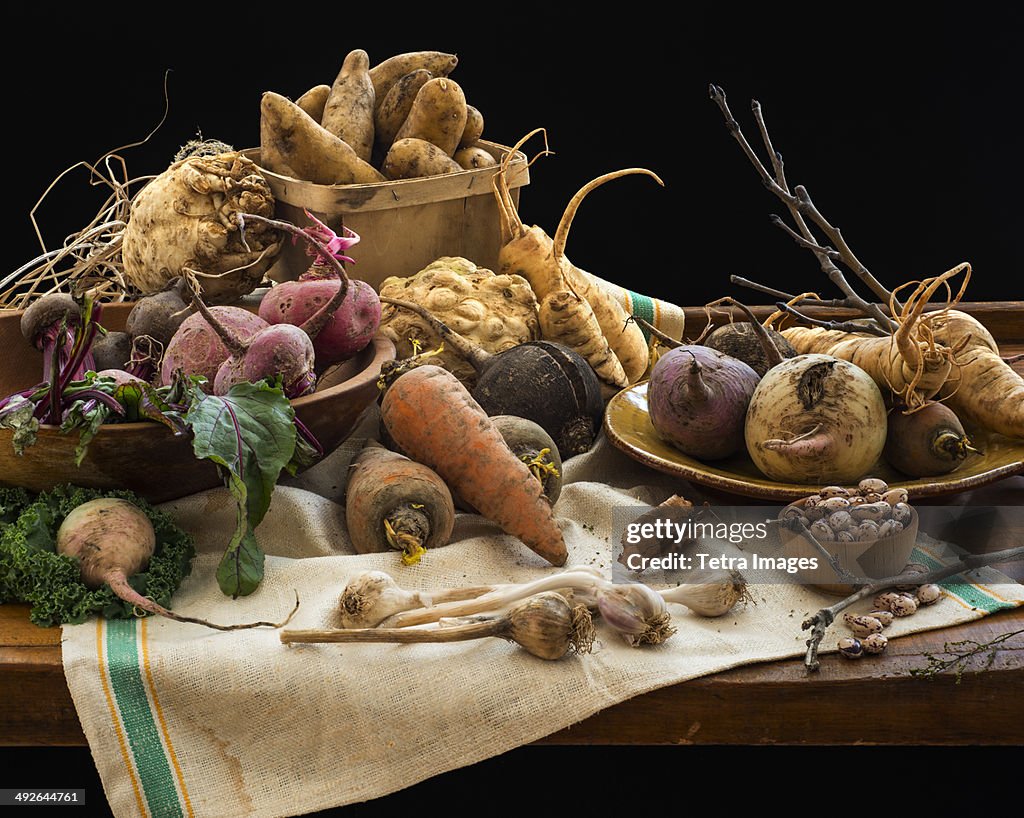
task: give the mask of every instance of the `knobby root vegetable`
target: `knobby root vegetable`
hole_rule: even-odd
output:
[[[194,156],[177,161],[145,185],[134,197],[122,239],[122,254],[125,278],[142,293],[159,292],[170,279],[181,276],[186,268],[194,271],[200,282],[204,299],[210,305],[231,303],[256,289],[282,247],[280,237],[275,230],[263,228],[251,232],[242,241],[236,215],[250,213],[272,217],[275,205],[274,195],[254,162],[236,151],[212,156]]]
[[[865,476],[881,455],[886,435],[886,408],[879,388],[863,370],[848,361],[821,354],[804,354],[784,361],[768,371],[758,384],[750,401],[745,426],[745,439],[748,452],[758,468],[772,480],[803,484],[853,483]]]
[[[354,49],[348,53],[330,91],[320,122],[324,129],[337,136],[350,146],[361,161],[369,163],[374,143],[374,118],[375,92],[369,72],[370,64],[367,52],[361,49]]]
[[[432,468],[481,513],[553,565],[563,565],[568,557],[565,542],[540,485],[527,466],[512,453],[490,419],[461,382],[446,370],[431,364],[401,374],[388,388],[381,403],[381,418],[393,441],[411,458]]]
[[[445,256],[437,259],[412,276],[391,276],[383,280],[378,288],[380,296],[414,303],[428,310],[430,315],[488,352],[495,354],[540,337],[536,298],[528,282],[518,275],[499,275],[464,258]],[[386,304],[381,315],[381,333],[393,341],[398,359],[410,358],[420,350],[434,350],[442,345],[442,338],[429,320],[420,313]],[[447,368],[469,387],[476,383],[477,370],[449,344],[431,361]]]
[[[592,368],[580,355],[563,345],[545,341],[526,341],[496,354],[491,354],[454,331],[417,303],[381,296],[382,303],[398,306],[415,313],[425,320],[445,345],[460,354],[478,373],[470,394],[488,415],[514,415],[532,420],[542,427],[556,443],[560,456],[566,458],[589,450],[600,428],[604,410],[600,384]],[[524,388],[523,384],[532,385],[536,388]],[[393,366],[404,367],[404,361]]]
[[[387,552],[393,549],[402,552],[402,562],[408,565],[415,564],[427,550],[446,545],[449,541],[455,522],[455,511],[451,492],[442,479],[431,468],[378,445],[367,445],[353,461],[346,490],[346,522],[352,544],[359,553]]]
[[[173,612],[137,592],[129,583],[129,578],[147,567],[155,549],[156,537],[151,521],[139,507],[125,499],[102,497],[76,506],[65,518],[58,529],[56,546],[58,553],[77,559],[83,584],[94,590],[105,584],[121,599],[148,613],[160,615],[181,622],[196,624],[219,630],[233,630],[260,627],[282,628],[291,618],[291,614],[281,623],[263,621],[229,625],[219,624]]]
[[[759,380],[756,372],[744,362],[713,349],[697,345],[684,345],[669,350],[660,356],[651,371],[647,394],[650,420],[657,434],[683,453],[700,459],[715,460],[730,456],[744,447],[744,428],[748,406]]]
[[[573,605],[557,593],[549,592],[521,601],[506,613],[490,619],[434,629],[377,628],[325,630],[285,630],[279,635],[284,644],[309,643],[387,642],[406,643],[448,643],[492,636],[512,640],[538,658],[555,661],[570,652],[589,653],[595,636],[590,612],[585,605]]]

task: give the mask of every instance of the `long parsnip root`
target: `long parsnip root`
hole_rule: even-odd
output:
[[[564,344],[587,359],[602,380],[614,386],[623,387],[638,380],[647,369],[648,357],[647,343],[639,326],[632,322],[620,303],[566,258],[563,251],[571,222],[581,201],[594,188],[614,178],[633,173],[644,173],[661,182],[656,175],[646,169],[626,169],[600,177],[582,188],[570,202],[559,225],[557,242],[538,226],[524,226],[510,194],[508,179],[511,159],[526,140],[538,133],[539,128],[520,140],[504,157],[493,183],[501,217],[501,249],[499,253],[499,273],[519,275],[528,280],[541,304],[540,323],[542,336],[547,340]]]
[[[627,380],[631,384],[637,382],[648,369],[649,355],[648,344],[639,325],[631,320],[621,303],[595,283],[595,279],[573,264],[565,255],[565,247],[572,221],[582,201],[591,191],[609,181],[631,174],[647,174],[664,187],[664,183],[654,172],[641,168],[628,168],[605,174],[589,182],[578,191],[566,207],[553,239],[552,254],[557,261],[565,280],[574,292],[589,303],[608,343],[620,362]]]
[[[948,310],[936,314],[929,323],[937,341],[956,351],[957,370],[943,386],[939,394],[961,419],[967,420],[1012,438],[1024,438],[1024,379],[1000,355],[997,343],[987,329],[974,317],[957,310]]]
[[[899,397],[910,409],[919,408],[937,395],[953,371],[955,354],[951,348],[936,341],[929,320],[921,317],[931,296],[953,276],[965,271],[969,279],[970,265],[962,264],[940,275],[918,283],[897,316],[899,326],[891,336],[886,337],[813,327],[792,327],[781,331],[799,354],[815,353],[828,355],[854,363],[869,374],[884,394],[888,391]]]

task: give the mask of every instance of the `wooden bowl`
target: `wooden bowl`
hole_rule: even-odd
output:
[[[196,459],[190,436],[176,436],[160,423],[147,422],[105,425],[94,438],[80,467],[73,462],[78,433],[63,434],[54,426],[41,426],[37,441],[20,456],[14,454],[11,430],[0,429],[0,486],[18,487],[40,492],[65,482],[98,489],[118,488],[131,490],[158,504],[223,484],[214,464]],[[374,401],[378,393],[376,383],[381,365],[395,356],[394,344],[381,335],[355,357],[325,373],[315,393],[291,401],[297,416],[329,454],[348,437],[362,412]],[[27,344],[20,333],[21,310],[0,310],[0,397],[32,386],[41,380],[42,356]],[[103,305],[102,323],[109,330],[122,330],[132,303]]]
[[[822,546],[838,559],[840,565],[852,575],[874,579],[879,579],[900,574],[909,561],[915,546],[919,527],[919,517],[916,509],[911,506],[912,519],[901,532],[887,537],[849,543],[843,542],[821,541]],[[801,571],[801,577],[820,590],[845,597],[856,590],[856,586],[834,582],[837,574],[814,546],[799,532],[780,526],[779,535],[783,550],[787,557],[817,558],[819,567],[814,570]],[[802,506],[805,500],[801,499],[787,506],[780,512],[779,519],[784,519],[788,509]]]

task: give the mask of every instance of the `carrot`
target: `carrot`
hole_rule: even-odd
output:
[[[435,365],[424,365],[401,374],[384,393],[381,405],[381,418],[394,443],[415,460],[437,471],[449,486],[481,513],[553,565],[564,565],[567,558],[566,545],[540,483],[510,449],[494,424],[460,381],[448,371]]]
[[[452,495],[444,481],[430,468],[371,441],[354,459],[346,490],[346,521],[352,544],[359,553],[387,552],[392,549],[402,551],[402,562],[407,565],[416,563],[427,549],[443,546],[448,543],[454,526],[455,512]]]

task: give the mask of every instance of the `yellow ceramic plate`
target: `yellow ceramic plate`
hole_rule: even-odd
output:
[[[812,494],[819,486],[773,482],[762,475],[745,452],[724,460],[708,464],[685,455],[659,438],[650,422],[647,401],[647,381],[621,391],[610,400],[605,413],[604,428],[611,443],[631,457],[655,469],[714,489],[749,497],[788,501]],[[937,477],[909,480],[881,461],[871,474],[886,480],[892,487],[904,487],[912,497],[925,497],[959,492],[978,487],[1024,471],[1024,441],[1014,441],[991,432],[967,429],[968,433],[984,455],[970,455],[954,473]]]

